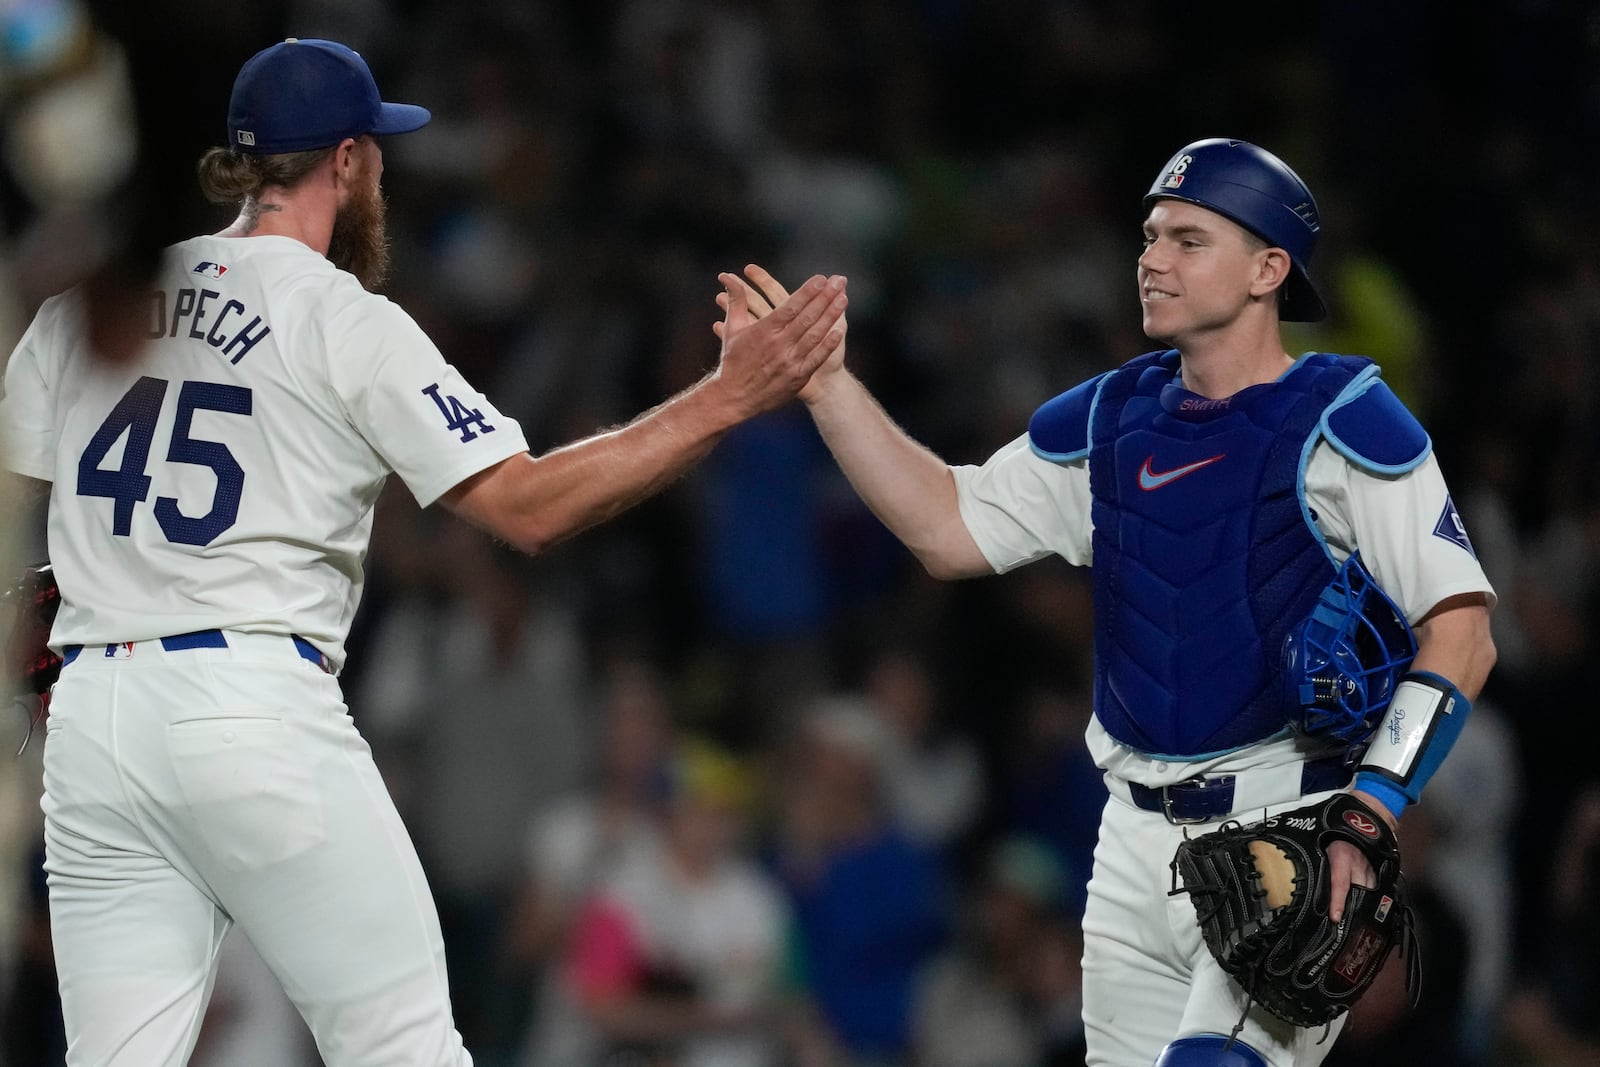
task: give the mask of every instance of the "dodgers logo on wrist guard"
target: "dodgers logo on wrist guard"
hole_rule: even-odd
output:
[[[1305,621],[1286,635],[1283,653],[1284,684],[1291,725],[1310,736],[1336,738],[1353,746],[1367,741],[1418,651],[1415,638],[1401,611],[1371,577],[1354,554],[1340,568]]]

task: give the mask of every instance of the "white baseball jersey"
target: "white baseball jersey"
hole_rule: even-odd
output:
[[[1411,472],[1396,476],[1378,476],[1357,468],[1322,440],[1314,448],[1305,473],[1306,501],[1332,554],[1339,563],[1359,547],[1363,564],[1414,625],[1446,597],[1469,593],[1494,594],[1460,524],[1436,458],[1431,454]],[[996,452],[984,465],[953,467],[963,520],[989,563],[1000,574],[1053,553],[1076,565],[1089,565],[1092,555],[1091,497],[1087,459],[1061,464],[1036,455],[1025,433]],[[1222,773],[1286,763],[1304,746],[1302,739],[1287,738],[1204,761],[1151,760],[1113,740],[1095,719],[1088,729],[1088,744],[1097,764],[1118,777],[1157,787],[1201,774]]]
[[[1317,442],[1305,472],[1306,502],[1337,563],[1359,548],[1364,566],[1414,625],[1445,598],[1466,593],[1486,593],[1493,601],[1494,593],[1461,528],[1436,458],[1431,454],[1409,474],[1379,477],[1355,467],[1324,441]],[[1088,565],[1092,558],[1088,459],[1061,464],[1036,455],[1025,433],[996,452],[984,465],[953,467],[963,521],[990,565],[1000,574],[1053,553],[1076,565]],[[1451,537],[1436,532],[1444,524]]]
[[[197,237],[169,248],[149,306],[149,343],[134,362],[116,367],[93,358],[87,349],[78,292],[48,300],[18,345],[7,369],[0,418],[8,464],[20,474],[54,483],[47,539],[64,600],[51,639],[56,646],[135,641],[214,628],[303,636],[337,664],[359,599],[375,501],[389,472],[397,472],[424,507],[464,479],[527,448],[521,429],[466,382],[407,314],[299,241],[278,235],[243,238]]]

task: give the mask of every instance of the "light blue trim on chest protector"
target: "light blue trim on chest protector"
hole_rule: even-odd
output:
[[[1090,452],[1089,427],[1100,388],[1111,372],[1107,372],[1096,376],[1046,402],[1031,417],[1028,428],[1030,446],[1036,455],[1054,463],[1069,463],[1084,459]]]
[[[1320,422],[1321,437],[1354,465],[1373,474],[1401,474],[1416,468],[1431,452],[1432,442],[1425,429],[1380,377],[1377,364],[1364,369],[1325,412]],[[1089,426],[1106,372],[1088,380],[1040,405],[1030,420],[1028,432],[1033,453],[1055,463],[1069,463],[1084,459],[1089,454]]]
[[[1404,474],[1422,463],[1431,452],[1431,439],[1418,420],[1379,377],[1379,368],[1375,364],[1366,368],[1346,388],[1323,415],[1319,426],[1322,436],[1347,460],[1370,473],[1387,475]]]

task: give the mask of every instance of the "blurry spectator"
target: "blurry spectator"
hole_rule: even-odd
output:
[[[1600,953],[1600,920],[1594,903],[1600,894],[1600,783],[1590,782],[1567,813],[1551,882],[1535,909],[1548,904],[1551,910],[1544,926],[1546,937],[1532,974],[1511,1000],[1506,1013],[1506,1030],[1512,1049],[1528,1056],[1538,1067],[1600,1067]]]
[[[1402,827],[1408,905],[1412,908],[1423,976],[1418,1005],[1408,1010],[1407,963],[1398,949],[1390,956],[1373,984],[1349,1012],[1349,1022],[1323,1067],[1413,1067],[1422,1062],[1434,1067],[1466,1067],[1476,1062],[1468,1048],[1469,1039],[1462,1029],[1471,946],[1466,920],[1439,890],[1441,874],[1433,863],[1438,836],[1433,796],[1429,803],[1415,806],[1406,811]]]
[[[1579,784],[1593,773],[1593,760],[1586,747],[1571,741],[1592,731],[1591,697],[1593,666],[1600,643],[1600,587],[1595,583],[1600,571],[1600,507],[1591,501],[1582,507],[1567,506],[1546,525],[1542,537],[1525,542],[1513,601],[1529,643],[1525,669],[1506,676],[1503,693],[1495,698],[1519,716],[1517,750],[1522,763],[1523,801],[1515,830],[1515,870],[1522,881],[1517,890],[1525,902],[1536,902],[1556,875],[1554,859],[1564,847],[1558,813],[1573,810]],[[1547,930],[1540,907],[1522,906],[1512,913],[1518,949],[1525,955],[1542,951]],[[1582,485],[1593,485],[1593,478],[1585,475]],[[1556,454],[1566,450],[1550,444]]]
[[[35,727],[26,751],[13,756],[28,730],[28,722],[38,705],[31,696],[13,699],[8,673],[12,664],[1,666],[0,725],[0,1036],[0,1067],[15,1067],[8,1061],[6,1047],[14,1041],[20,1045],[42,1028],[59,1033],[60,1018],[33,1018],[44,1004],[58,1014],[53,965],[50,955],[42,869],[43,821],[38,799],[42,792],[43,724]],[[12,555],[0,552],[0,574],[7,582],[20,565]],[[9,633],[10,613],[0,609],[0,634]],[[49,988],[30,988],[32,982],[47,981]],[[17,1061],[25,1067],[33,1066],[25,1059]]]
[[[823,1016],[854,1067],[902,1064],[909,1050],[912,996],[916,975],[946,940],[948,920],[947,877],[934,851],[913,841],[894,820],[885,795],[883,725],[854,697],[830,697],[814,703],[801,719],[787,756],[773,860],[794,904],[807,983]]]
[[[1082,915],[1097,836],[1100,811],[1107,799],[1101,771],[1096,767],[1082,740],[1090,715],[1089,693],[1062,682],[1041,681],[1028,695],[1018,717],[1020,723],[1006,750],[1000,797],[1001,819],[1007,828],[1047,843],[1064,866],[1063,909],[1074,917]]]
[[[307,1067],[318,1062],[311,1033],[282,987],[243,932],[236,930],[220,947],[216,982],[189,1067]]]
[[[1478,1062],[1489,1063],[1513,968],[1512,921],[1515,894],[1512,850],[1514,828],[1523,800],[1518,741],[1512,723],[1492,700],[1478,700],[1450,755],[1431,782],[1428,807],[1431,831],[1426,860],[1429,883],[1465,924],[1467,972],[1460,1026],[1462,1047]],[[1404,857],[1408,876],[1415,866],[1409,839]],[[1426,959],[1425,981],[1436,967]]]
[[[966,926],[956,944],[935,959],[919,983],[914,1015],[914,1046],[916,1067],[1043,1067],[1047,1064],[1083,1063],[1080,1010],[1081,973],[1076,956],[1082,944],[1073,944],[1061,910],[1066,886],[1064,869],[1046,844],[1019,835],[996,845],[966,906]]]
[[[1083,985],[1082,965],[1083,943],[1081,928],[1078,919],[1056,918],[1041,929],[1032,954],[1032,987],[1039,1012],[1038,1023],[1042,1033],[1043,1051],[1041,1067],[1082,1067],[1086,1054],[1086,1040],[1081,1016]]]
[[[865,682],[867,705],[883,725],[883,766],[887,798],[898,824],[917,842],[949,852],[975,824],[983,809],[985,780],[977,749],[969,737],[951,729],[945,720],[938,684],[926,655],[908,646],[890,646],[880,651],[867,666]]]
[[[561,980],[559,961],[579,907],[592,889],[618,871],[636,865],[659,848],[658,810],[672,738],[672,712],[663,677],[645,663],[625,661],[608,665],[597,716],[600,720],[592,770],[585,784],[535,811],[524,859],[526,869],[515,910],[508,947],[514,958],[534,975],[534,1020],[527,1038],[527,1062],[540,1067],[575,1067],[582,1050],[593,1043],[568,987]]]
[[[416,791],[408,817],[439,911],[457,1028],[478,1062],[493,1066],[514,1054],[528,989],[515,980],[506,946],[514,899],[524,873],[518,846],[527,812],[578,785],[581,769],[570,756],[582,747],[587,699],[584,652],[572,614],[534,584],[532,565],[464,524],[446,523],[434,551],[452,563],[453,595],[433,620],[426,641],[436,659],[420,693],[425,710],[417,720]]]
[[[1431,371],[1438,369],[1426,315],[1395,266],[1373,252],[1359,230],[1363,216],[1345,206],[1336,174],[1329,195],[1321,197],[1325,217],[1351,221],[1349,227],[1335,227],[1335,235],[1324,231],[1319,248],[1318,282],[1328,297],[1329,317],[1318,323],[1292,323],[1285,331],[1285,344],[1291,354],[1310,351],[1354,353],[1372,358],[1381,366],[1383,379],[1408,406],[1426,418],[1444,400],[1428,380]]]
[[[674,755],[667,778],[661,848],[636,851],[594,890],[575,922],[564,970],[595,1043],[588,1055],[569,1049],[569,1064],[635,1063],[666,1067],[774,1067],[781,1062],[780,1034],[786,1006],[782,978],[788,915],[780,887],[746,857],[745,826],[755,784],[746,769],[725,752],[700,741],[684,741]]]
[[[1465,453],[1470,465],[1460,504],[1461,512],[1473,514],[1471,541],[1500,598],[1491,624],[1498,655],[1497,669],[1513,676],[1529,670],[1530,642],[1523,622],[1524,612],[1518,601],[1522,584],[1519,573],[1524,564],[1517,511],[1515,506],[1516,488],[1524,474],[1513,430],[1504,424],[1481,427],[1469,443]]]
[[[976,456],[1011,436],[1050,380],[1078,380],[1143,342],[1116,275],[1137,255],[1138,208],[1128,182],[1147,177],[1151,143],[1215,132],[1304,144],[1343,233],[1368,235],[1324,251],[1337,329],[1425,407],[1441,453],[1471,451],[1476,483],[1456,495],[1502,603],[1494,618],[1499,674],[1435,782],[1433,886],[1466,920],[1464,1039],[1477,1060],[1599,1065],[1595,986],[1578,979],[1600,955],[1569,916],[1553,929],[1542,896],[1566,877],[1561,820],[1591,762],[1583,745],[1597,635],[1600,274],[1581,146],[1600,131],[1592,3],[1492,3],[1441,35],[1434,5],[1337,4],[1282,14],[1301,46],[1269,62],[1213,11],[1102,4],[763,4],[755,0],[629,0],[608,4],[326,0],[219,5],[186,0],[0,0],[0,101],[4,102],[0,334],[13,341],[37,297],[104,263],[137,275],[137,252],[207,227],[190,168],[223,120],[174,121],[223,91],[245,55],[283,35],[350,37],[405,98],[438,100],[431,126],[385,149],[395,180],[397,288],[452,360],[480,374],[541,447],[615,421],[699,375],[708,315],[692,309],[712,271],[757,258],[787,277],[825,268],[852,274],[852,359],[880,385],[892,412],[939,444]],[[487,862],[505,804],[536,803],[511,948],[535,970],[553,959],[589,887],[653,841],[671,685],[763,722],[822,684],[850,597],[896,598],[903,555],[867,512],[849,512],[811,478],[820,458],[779,415],[728,439],[684,487],[570,547],[543,573],[600,625],[562,660],[476,673],[514,599],[473,620],[465,566],[410,501],[381,504],[346,691],[403,813],[438,840],[441,900],[466,871]],[[1104,788],[1083,747],[1086,592],[1038,564],[997,583],[941,593],[964,609],[935,623],[961,661],[942,665],[948,746],[976,742],[994,772],[980,786],[990,829],[1036,835],[1063,860],[1068,916],[1080,908]],[[901,955],[924,890],[899,914],[895,863],[928,869],[906,837],[966,817],[965,787],[930,789],[964,760],[899,758],[881,735],[887,805],[851,847],[834,797],[815,815],[794,812],[778,849],[822,947],[819,974],[848,971],[880,936]],[[0,1067],[60,1067],[59,1021],[37,845],[41,736],[21,761],[0,752]],[[518,745],[476,736],[475,693],[512,692],[521,678],[560,689],[623,628],[650,648],[732,654],[661,677],[634,661],[600,672],[608,689],[582,737],[550,743],[536,763],[461,783],[477,751],[513,766]],[[1039,935],[1064,989],[1076,981],[1075,929],[1068,920]],[[1534,970],[1511,1008],[1512,1048],[1493,1047],[1513,956]],[[1214,59],[1192,93],[1173,94],[1158,73],[1189,53]],[[1452,978],[1450,946],[1427,954],[1423,1012]],[[1095,102],[1113,97],[1156,120],[1136,134]],[[566,626],[545,585],[524,627]],[[853,1035],[888,997],[835,1011]],[[581,776],[587,784],[556,801],[510,801]],[[561,1067],[559,1027],[546,1020],[530,1034]],[[161,175],[130,189],[131,147]],[[686,566],[692,530],[705,534],[703,568]],[[1196,130],[1226,111],[1255,128]],[[848,886],[875,882],[854,918]],[[909,707],[919,684],[887,671]],[[1440,169],[1438,145],[1473,165]],[[422,799],[454,780],[437,812]],[[1342,347],[1321,333],[1302,347]]]
[[[698,534],[697,559],[710,636],[730,653],[736,680],[727,702],[743,721],[729,723],[766,742],[776,731],[776,724],[828,683],[823,636],[839,604],[824,545],[823,487],[834,479],[827,451],[804,413],[792,408],[767,413],[733,429],[693,476]],[[750,712],[764,713],[761,722],[749,722]]]
[[[54,1067],[65,1062],[66,1044],[51,943],[45,873],[43,869],[44,847],[42,835],[27,857],[27,893],[21,909],[18,934],[19,946],[14,972],[15,980],[0,1007],[0,1063],[7,1067]]]
[[[620,5],[614,28],[615,96],[620,120],[643,141],[685,141],[732,153],[756,148],[767,126],[766,99],[771,66],[772,23],[751,0],[629,0]]]

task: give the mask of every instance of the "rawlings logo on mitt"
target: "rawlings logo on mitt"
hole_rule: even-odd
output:
[[[1201,931],[1209,951],[1254,1001],[1284,1020],[1304,1027],[1326,1024],[1345,1012],[1368,988],[1392,950],[1399,945],[1408,964],[1407,989],[1414,1007],[1420,979],[1420,963],[1413,937],[1411,913],[1406,903],[1397,840],[1383,819],[1350,793],[1339,793],[1324,801],[1245,826],[1231,821],[1215,831],[1181,843],[1172,862],[1175,893],[1188,893],[1194,902]],[[1330,877],[1327,848],[1338,839],[1351,843],[1367,857],[1375,873],[1376,887],[1351,886],[1341,922],[1329,920]]]

